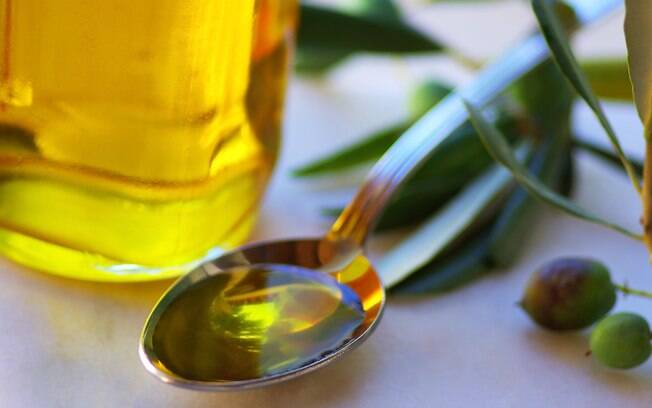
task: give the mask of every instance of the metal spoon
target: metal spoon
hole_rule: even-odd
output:
[[[163,295],[148,318],[142,333],[139,354],[146,369],[163,381],[175,385],[193,389],[224,390],[254,387],[289,379],[321,367],[364,341],[378,324],[385,304],[385,293],[381,281],[363,251],[365,239],[393,193],[434,150],[443,140],[466,121],[467,115],[459,95],[477,105],[484,105],[548,56],[547,46],[541,35],[533,35],[481,72],[470,85],[447,97],[404,134],[376,164],[357,194],[324,237],[257,243],[239,248],[197,268],[181,278]],[[618,0],[585,1],[574,0],[581,23],[589,23],[619,6]]]

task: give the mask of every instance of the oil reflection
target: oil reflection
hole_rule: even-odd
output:
[[[183,293],[173,301],[159,319],[153,334],[153,344],[162,369],[171,371],[188,379],[203,381],[223,381],[244,380],[279,374],[305,366],[333,352],[354,338],[354,333],[365,319],[365,313],[358,297],[350,288],[339,283],[329,275],[295,267],[273,265],[234,268],[206,279]]]

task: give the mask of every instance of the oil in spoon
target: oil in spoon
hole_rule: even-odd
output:
[[[156,324],[152,338],[160,368],[196,381],[233,381],[268,377],[303,367],[336,350],[353,339],[355,330],[364,322],[365,314],[358,296],[348,287],[339,283],[329,275],[300,268],[277,265],[239,267],[208,277],[173,300]]]

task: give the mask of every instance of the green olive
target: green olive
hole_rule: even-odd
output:
[[[611,368],[626,369],[635,367],[645,362],[650,356],[652,349],[650,342],[650,328],[648,322],[641,316],[631,313],[617,313],[605,318],[596,326],[591,335],[590,346],[592,355],[601,363]]]
[[[553,330],[573,330],[587,327],[596,322],[611,310],[616,300],[616,290],[611,280],[608,269],[601,263],[595,260],[578,258],[561,258],[548,263],[534,273],[529,282],[520,305],[535,322],[541,326]]]

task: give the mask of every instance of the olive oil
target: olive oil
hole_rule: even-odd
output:
[[[296,0],[0,0],[0,253],[29,266],[72,277],[99,280],[141,280],[168,277],[181,273],[213,251],[230,248],[245,241],[254,221],[257,207],[276,157],[291,36],[296,14]]]
[[[187,379],[201,381],[237,381],[277,375],[308,365],[351,341],[356,330],[365,320],[363,305],[354,291],[328,275],[301,268],[277,265],[268,267],[236,268],[207,278],[181,294],[168,305],[156,324],[152,337],[153,347],[156,351],[159,369],[170,371]]]

